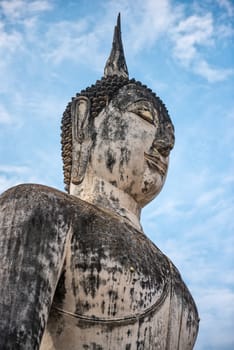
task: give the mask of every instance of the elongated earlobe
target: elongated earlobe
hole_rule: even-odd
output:
[[[89,127],[90,105],[90,99],[84,96],[78,96],[72,103],[71,108],[72,130],[72,161],[71,182],[76,185],[80,184],[83,180],[88,162],[90,149],[92,144],[91,139]]]

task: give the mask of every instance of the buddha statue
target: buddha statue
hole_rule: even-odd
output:
[[[0,248],[1,257],[0,288],[0,349],[9,350],[122,350],[188,350],[193,348],[198,330],[198,312],[192,297],[175,266],[145,235],[140,224],[140,210],[159,193],[165,181],[168,167],[169,154],[174,144],[174,128],[165,105],[150,89],[133,79],[129,79],[121,37],[120,20],[118,15],[111,53],[104,70],[104,77],[93,85],[77,94],[67,106],[62,119],[62,153],[64,165],[64,180],[68,194],[42,185],[20,185],[6,191],[0,198],[0,220],[1,225]]]

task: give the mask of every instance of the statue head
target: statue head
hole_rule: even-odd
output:
[[[174,129],[167,110],[161,99],[147,87],[134,79],[129,79],[121,38],[120,23],[120,15],[115,28],[112,50],[104,71],[104,77],[93,85],[77,94],[68,105],[64,113],[62,121],[62,153],[64,165],[64,181],[71,193],[81,194],[84,190],[83,184],[86,177],[99,178],[99,185],[106,183],[125,193],[134,200],[140,209],[155,197],[161,189],[166,177],[170,152],[174,144]]]

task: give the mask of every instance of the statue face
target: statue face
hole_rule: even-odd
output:
[[[159,192],[164,184],[167,172],[169,157],[169,153],[174,143],[174,138],[173,127],[170,120],[163,120],[157,109],[157,105],[149,91],[134,84],[130,84],[120,89],[117,95],[112,100],[95,119],[94,124],[96,134],[96,138],[92,149],[89,167],[91,167],[94,175],[107,181],[121,190],[125,191],[137,201],[142,208],[145,205],[155,197]]]

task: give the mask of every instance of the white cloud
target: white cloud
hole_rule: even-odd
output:
[[[5,26],[1,21],[0,23],[0,50],[3,50],[3,52],[6,56],[7,51],[13,52],[19,49],[22,43],[22,34],[14,30],[12,32],[8,33],[5,28]]]
[[[0,124],[11,124],[13,121],[13,119],[4,106],[0,104]]]
[[[209,62],[209,55],[206,59],[206,50],[217,46],[219,40],[223,40],[232,36],[233,32],[232,26],[226,20],[226,18],[217,20],[215,14],[204,9],[196,12],[196,7],[189,6],[194,12],[190,15],[185,14],[188,6],[177,5],[168,0],[155,1],[151,0],[147,0],[143,2],[138,2],[133,4],[129,2],[124,9],[128,14],[128,34],[126,44],[127,47],[131,47],[131,54],[133,55],[155,45],[156,41],[161,37],[165,37],[172,42],[172,53],[179,63],[212,83],[225,80],[233,74],[233,70],[217,67],[213,67]],[[220,0],[223,6],[231,13],[232,6],[228,1]],[[155,15],[160,13],[160,16]]]
[[[18,184],[20,183],[11,179],[8,179],[7,177],[0,174],[0,195],[6,190],[11,187],[17,184]]]
[[[234,31],[231,24],[227,23],[221,23],[216,29],[217,37],[222,40],[225,39],[231,38],[233,37]]]
[[[29,168],[25,166],[21,166],[3,165],[0,164],[0,194],[4,191],[11,187],[19,184],[26,181],[23,180],[28,177],[30,173],[30,169]]]
[[[130,31],[128,34],[129,38],[130,46],[134,53],[144,49],[145,48],[150,47],[155,44],[156,40],[162,35],[169,31],[169,29],[175,22],[177,18],[180,14],[180,8],[174,5],[172,9],[171,1],[167,0],[156,1],[152,0],[148,0],[143,2],[141,1],[136,4],[135,3],[131,6],[137,6],[139,10],[136,15],[131,16],[132,11],[134,15],[134,10],[130,11],[130,23],[129,22]]]
[[[199,340],[202,345],[203,343],[203,347],[197,349],[225,349],[228,347],[230,350],[234,344],[234,336],[233,332],[234,320],[234,294],[231,290],[227,288],[217,287],[213,287],[207,288],[207,286],[204,288],[200,288],[196,291],[197,297],[198,308],[204,311],[200,316],[201,318],[200,324],[200,328],[204,331],[199,335],[203,338]]]
[[[44,11],[50,10],[52,7],[50,1],[46,0],[3,0],[0,4],[0,9],[2,9],[3,14],[10,20],[14,21],[17,20],[30,16],[38,14]]]
[[[43,12],[50,10],[52,6],[49,0],[4,0],[0,2],[0,10],[3,15],[0,24],[0,54],[1,58],[5,63],[6,67],[8,62],[9,57],[14,58],[13,54],[15,54],[16,50],[18,54],[20,50],[21,51],[27,51],[30,40],[35,44],[38,40],[38,32],[33,30],[40,28],[40,23],[37,22],[39,15]],[[31,46],[28,52],[32,51]]]
[[[146,48],[154,46],[156,42],[160,37],[164,37],[172,42],[172,53],[179,63],[212,83],[225,80],[233,74],[233,70],[217,67],[213,67],[209,62],[209,55],[206,59],[206,50],[217,46],[219,40],[223,40],[232,36],[233,32],[232,26],[224,19],[218,21],[214,13],[204,10],[195,12],[195,6],[191,15],[186,15],[186,6],[172,4],[170,0],[155,1],[151,0],[145,1],[137,4],[138,12],[134,8],[135,5],[128,4],[127,10],[129,15],[128,24],[129,30],[126,44],[131,48],[132,55],[142,51]],[[223,0],[222,5],[231,12],[232,5],[227,1]],[[160,16],[155,15],[160,13]]]
[[[184,64],[188,64],[193,59],[194,59],[197,53],[197,45],[210,45],[213,41],[212,35],[213,33],[213,19],[210,13],[203,16],[193,15],[180,21],[178,25],[172,29],[172,36],[174,44],[174,55]]]
[[[203,57],[202,51],[208,47],[215,46],[215,43],[218,39],[217,35],[224,38],[230,36],[233,31],[229,26],[222,24],[215,24],[213,15],[210,13],[206,13],[203,15],[193,15],[183,19],[178,23],[177,27],[173,27],[171,30],[171,36],[174,44],[173,51],[174,56],[178,59],[180,63],[188,68],[191,68],[194,72],[203,77],[210,83],[217,82],[225,80],[234,73],[233,69],[225,69],[217,67],[212,67]]]
[[[29,172],[31,170],[26,166],[21,166],[5,165],[1,165],[0,163],[0,173],[11,174],[11,173],[19,175],[24,174]]]
[[[101,18],[95,21],[95,26],[92,22],[92,18],[87,16],[85,20],[63,21],[55,23],[48,29],[42,50],[44,58],[48,59],[52,62],[59,64],[66,60],[71,60],[78,63],[83,61],[96,67],[101,67],[106,58],[103,52],[107,38],[106,33],[113,33],[113,20],[116,20],[116,14],[120,11],[127,20],[124,27],[127,28],[127,35],[125,35],[124,46],[131,48],[130,53],[132,56],[148,47],[154,45],[159,36],[165,34],[178,16],[179,8],[175,6],[172,11],[171,2],[167,0],[156,1],[152,0],[148,0],[144,2],[136,0],[136,2],[126,1],[118,1],[118,3],[111,1],[107,1],[103,6],[103,14]],[[155,16],[158,12],[161,16]],[[107,46],[110,47],[110,41]],[[91,23],[92,29],[89,28]]]
[[[59,169],[61,165],[59,161],[57,155],[59,154],[54,155],[50,149],[50,153],[44,153],[41,151],[35,152],[35,156],[36,162],[41,165],[37,167],[32,164],[31,160],[29,165],[16,165],[0,164],[0,194],[4,191],[11,187],[24,183],[28,183],[45,184],[48,186],[53,186],[57,180],[58,185],[62,187],[61,180],[62,179],[58,179]],[[53,162],[50,160],[53,159]],[[50,169],[50,171],[47,170]]]
[[[224,176],[223,180],[223,184],[234,183],[234,175],[228,175]]]
[[[52,90],[51,94],[50,94],[35,90],[36,91],[31,91],[31,93],[27,95],[21,95],[16,93],[14,96],[14,104],[18,111],[18,116],[20,110],[23,115],[24,108],[25,109],[29,110],[34,119],[39,118],[40,120],[45,119],[50,120],[48,119],[58,118],[63,112],[65,108],[67,101],[65,97],[59,97],[54,94]],[[21,125],[19,119],[17,124]]]
[[[209,65],[205,60],[202,60],[198,61],[194,68],[195,72],[207,79],[209,82],[214,83],[212,82],[217,82],[225,80],[229,77],[234,74],[234,70],[232,69],[226,69],[214,68]]]
[[[167,199],[166,201],[161,203],[159,207],[158,207],[152,212],[147,215],[148,220],[149,219],[154,218],[157,216],[166,215],[170,215],[170,217],[175,216],[179,216],[184,214],[184,211],[181,209],[184,203],[182,200],[174,199]]]
[[[21,33],[15,30],[6,31],[3,24],[0,27],[0,41],[6,50],[13,51],[18,48],[27,50],[30,55],[29,43],[36,45],[39,53],[45,61],[49,61],[53,64],[59,64],[66,60],[86,64],[91,64],[94,69],[101,70],[103,62],[106,58],[103,51],[105,45],[106,33],[112,31],[114,14],[122,10],[127,20],[127,33],[125,41],[127,47],[131,47],[130,53],[133,57],[147,48],[152,47],[161,36],[172,42],[172,52],[176,60],[182,65],[211,82],[223,81],[233,74],[233,70],[216,67],[212,67],[205,55],[205,50],[215,45],[219,37],[229,37],[233,32],[231,26],[224,22],[216,23],[214,14],[205,11],[186,15],[186,6],[172,4],[171,0],[163,0],[157,1],[151,0],[131,2],[121,1],[117,4],[112,1],[107,1],[103,6],[103,16],[93,25],[91,16],[81,20],[55,22],[47,27],[43,40],[38,40],[38,34],[42,34],[40,29],[42,24],[35,19],[39,14],[52,8],[52,3],[48,0],[33,1],[21,0],[3,1],[0,5],[4,14],[10,19],[20,21],[24,26],[24,38]],[[220,1],[220,5],[231,11],[229,1]],[[89,29],[92,24],[92,30]]]
[[[52,6],[51,1],[45,0],[38,0],[32,1],[30,0],[28,4],[29,6],[28,11],[32,13],[36,13],[43,12],[49,10],[51,10]]]
[[[228,15],[229,17],[230,15],[230,17],[234,15],[234,7],[232,3],[228,0],[217,0],[218,3],[220,7],[223,7],[226,11]]]
[[[79,21],[70,22],[64,21],[58,22],[54,24],[49,29],[46,35],[43,50],[45,59],[57,64],[58,64],[65,60],[73,60],[78,63],[80,61],[90,61],[95,60],[95,56],[97,56],[100,40],[96,35],[95,31],[90,32],[87,30],[88,24],[84,19]],[[94,52],[91,55],[91,49]]]
[[[198,197],[196,201],[196,204],[198,207],[203,206],[209,205],[209,204],[214,201],[215,203],[217,199],[218,198],[223,195],[224,191],[225,190],[221,187],[222,188],[216,188],[206,192],[201,193]]]

